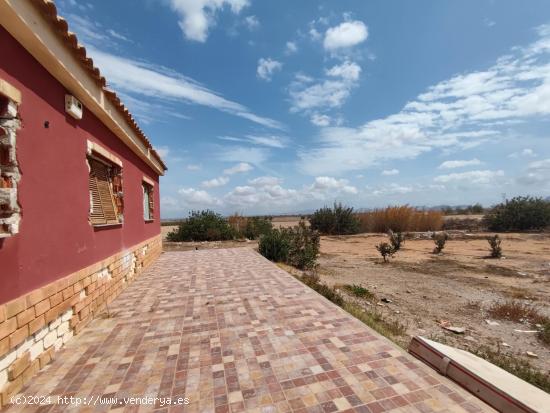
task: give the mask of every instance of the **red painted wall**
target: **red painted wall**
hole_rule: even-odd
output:
[[[112,255],[160,233],[158,175],[131,151],[90,112],[84,109],[83,120],[77,121],[64,113],[64,98],[67,90],[39,64],[4,28],[0,27],[0,44],[3,52],[0,61],[0,76],[22,92],[22,103],[19,107],[22,125],[17,134],[17,156],[22,176],[17,188],[22,217],[19,234],[0,240],[0,304],[5,302]],[[98,229],[91,226],[88,220],[89,203],[88,172],[86,161],[87,139],[98,143],[120,158],[123,163],[124,196],[125,208],[123,225]],[[144,175],[155,181],[155,221],[150,223],[144,223],[141,181]],[[44,127],[44,121],[49,121],[49,128]]]

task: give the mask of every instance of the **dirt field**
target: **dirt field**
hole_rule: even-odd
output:
[[[501,346],[502,351],[523,356],[529,351],[539,356],[529,360],[544,372],[550,370],[550,348],[538,341],[535,333],[518,332],[513,330],[531,331],[535,329],[528,324],[496,320],[499,325],[490,325],[485,321],[490,319],[486,311],[494,302],[515,299],[537,306],[542,314],[550,315],[550,234],[501,234],[504,259],[487,259],[489,248],[484,234],[462,235],[457,239],[450,239],[442,255],[432,255],[433,241],[428,239],[408,240],[390,263],[384,264],[375,248],[376,243],[387,240],[386,236],[375,234],[363,234],[353,236],[323,237],[321,242],[320,273],[322,280],[331,285],[346,284],[359,284],[376,294],[378,303],[370,304],[389,316],[396,318],[407,327],[407,335],[421,335],[448,343],[461,348],[475,348],[481,345]],[[453,326],[466,328],[465,334],[456,334],[443,329],[440,325],[441,320],[447,320]],[[382,298],[389,299],[391,303],[381,303]]]

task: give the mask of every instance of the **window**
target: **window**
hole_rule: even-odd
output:
[[[144,220],[149,221],[154,220],[154,186],[149,183],[144,181],[142,184],[143,192],[143,202]]]
[[[89,172],[90,212],[89,217],[91,224],[95,226],[100,225],[108,225],[119,224],[123,222],[123,209],[124,205],[123,200],[121,167],[94,156],[88,156]]]

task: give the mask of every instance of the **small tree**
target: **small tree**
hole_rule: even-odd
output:
[[[439,233],[434,233],[432,237],[434,241],[435,245],[435,247],[433,251],[434,254],[441,254],[444,248],[449,237],[447,233],[445,232],[437,232]]]
[[[405,241],[405,237],[403,233],[401,232],[394,232],[390,229],[388,232],[388,236],[391,244],[395,252],[399,251],[402,245],[404,245]]]
[[[502,256],[501,240],[497,234],[494,235],[487,238],[489,244],[491,249],[491,258],[501,258]]]
[[[390,244],[386,242],[383,242],[377,245],[376,244],[376,248],[380,254],[383,258],[384,262],[388,262],[389,257],[393,257],[395,253],[394,249]]]

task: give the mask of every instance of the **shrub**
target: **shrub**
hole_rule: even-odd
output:
[[[527,197],[517,197],[506,201],[491,208],[489,212],[484,217],[484,221],[488,228],[493,231],[536,230],[543,229],[550,225],[550,202],[540,198],[525,196]]]
[[[299,278],[302,282],[335,304],[339,306],[344,306],[344,299],[334,288],[330,287],[324,283],[320,283],[320,278],[315,274],[305,274]]]
[[[491,249],[491,252],[490,257],[493,258],[501,258],[502,254],[501,241],[497,233],[496,235],[487,238],[489,244]]]
[[[205,210],[201,211],[192,211],[187,219],[180,224],[178,228],[168,234],[166,238],[170,241],[180,242],[185,241],[217,241],[234,239],[235,235],[235,231],[222,216],[210,210]]]
[[[404,243],[405,241],[405,237],[403,233],[401,232],[394,232],[391,230],[388,231],[388,237],[389,235],[390,242],[395,252],[399,251],[401,247]]]
[[[548,322],[548,318],[541,314],[537,308],[533,306],[517,300],[509,300],[502,302],[494,302],[488,310],[489,315],[497,319],[503,319],[516,322],[527,321],[531,322],[533,324]]]
[[[260,237],[259,248],[260,254],[272,261],[286,263],[300,269],[309,269],[315,267],[320,247],[320,240],[319,233],[306,225],[304,221],[300,221],[299,225],[293,228],[289,228],[273,229]]]
[[[399,206],[388,207],[384,209],[378,209],[368,212],[358,213],[357,216],[360,222],[360,226],[361,232],[369,232],[384,233],[389,231],[390,229],[396,232],[419,231],[436,231],[441,229],[443,225],[443,212],[434,210],[426,211],[418,210],[407,205]]]
[[[435,245],[435,247],[433,251],[434,254],[438,254],[442,253],[443,250],[449,237],[447,233],[445,232],[437,232],[439,233],[434,233],[432,237],[434,241]]]
[[[286,262],[288,261],[290,246],[290,240],[287,231],[282,229],[274,229],[266,234],[262,235],[259,242],[259,253],[268,259],[275,262]]]
[[[246,225],[243,232],[244,237],[252,240],[255,239],[259,239],[261,235],[268,234],[273,228],[273,226],[271,218],[259,217],[253,217],[247,219]]]
[[[372,292],[360,285],[352,284],[353,285],[347,284],[343,286],[344,291],[345,290],[351,294],[359,298],[371,299],[374,298],[374,294]]]
[[[345,206],[340,203],[335,203],[332,208],[326,206],[314,212],[309,220],[312,229],[316,230],[323,234],[334,235],[341,235],[354,234],[359,231],[359,222],[352,207]]]
[[[306,225],[304,221],[300,221],[299,225],[285,231],[289,234],[290,244],[288,263],[300,269],[312,268],[316,265],[316,261],[319,254],[320,246],[320,237],[318,232]]]
[[[390,244],[386,242],[379,243],[381,244],[376,245],[376,248],[380,254],[383,258],[384,262],[388,262],[388,258],[393,256],[395,252],[393,248]]]

